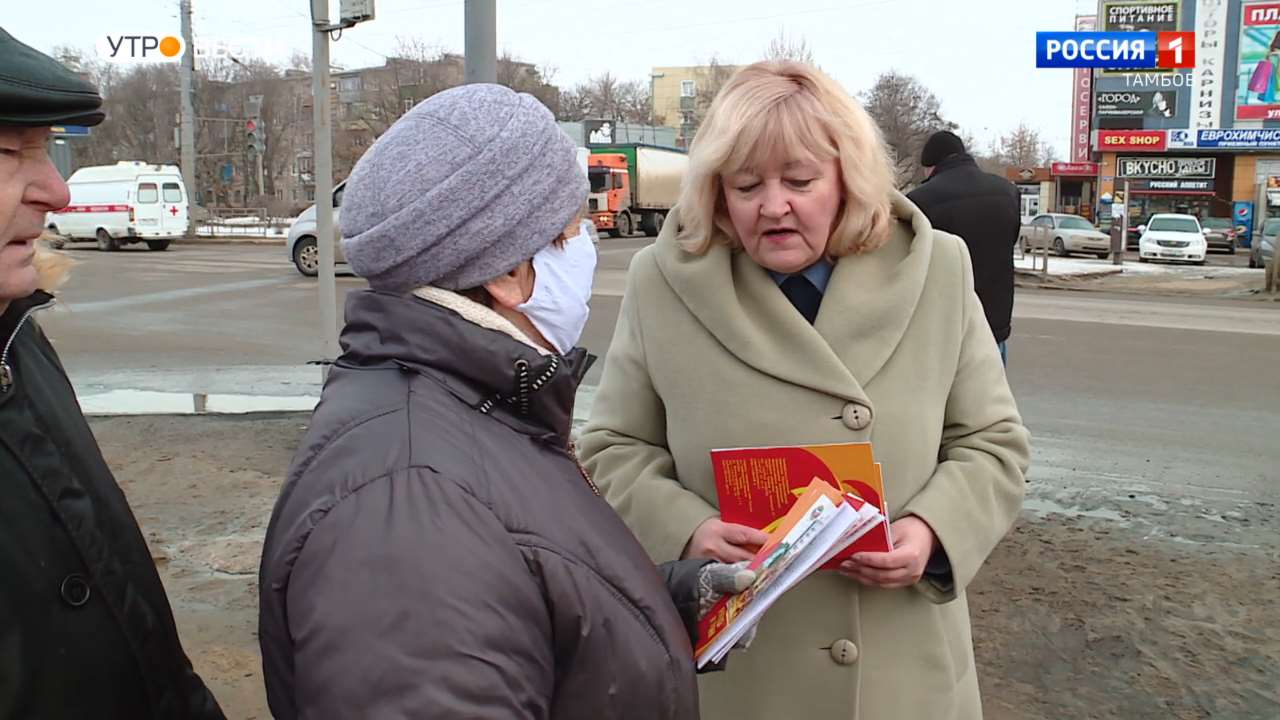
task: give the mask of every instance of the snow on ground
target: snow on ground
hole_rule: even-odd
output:
[[[1236,277],[1261,273],[1261,270],[1238,267],[1204,266],[1176,263],[1138,263],[1135,252],[1129,252],[1123,266],[1114,266],[1110,260],[1049,256],[1048,261],[1049,275],[1054,276],[1122,272],[1127,275],[1150,275],[1179,276],[1187,278],[1226,277]],[[1038,255],[1033,260],[1032,256],[1019,257],[1015,255],[1014,264],[1016,269],[1029,271],[1040,269],[1042,260]]]

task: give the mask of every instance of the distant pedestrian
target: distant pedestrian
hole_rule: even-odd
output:
[[[342,217],[343,248],[350,265],[372,288],[349,295],[339,356],[269,523],[261,569],[260,633],[268,700],[275,718],[536,718],[540,720],[692,720],[699,713],[691,641],[701,603],[746,577],[731,565],[698,560],[665,564],[660,573],[578,464],[569,440],[575,394],[591,360],[577,343],[586,323],[596,261],[595,243],[582,216],[589,188],[572,143],[537,99],[496,85],[472,84],[433,95],[396,122],[361,158],[346,185]]]
[[[972,262],[975,288],[1003,360],[1007,365],[1007,342],[1011,332],[1011,319],[1014,295],[1013,250],[1019,235],[1021,220],[1018,190],[1011,182],[981,170],[958,136],[948,131],[939,131],[931,136],[924,146],[920,160],[927,173],[925,182],[906,196],[925,213],[934,228],[958,235],[965,241]]]
[[[97,90],[52,59],[21,43],[0,29],[0,718],[206,720],[223,719],[223,713],[182,650],[166,594],[141,531],[86,422],[57,353],[33,317],[56,303],[54,293],[70,261],[36,245],[47,213],[67,206],[70,192],[45,152],[52,125],[97,125],[104,119]]]

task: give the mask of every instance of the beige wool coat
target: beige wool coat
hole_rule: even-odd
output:
[[[916,514],[933,528],[951,563],[954,583],[948,588],[927,579],[903,591],[872,589],[833,572],[818,572],[783,597],[767,614],[749,651],[731,653],[727,671],[701,676],[701,712],[707,720],[803,718],[878,720],[973,719],[982,717],[964,589],[1014,521],[1023,497],[1030,444],[973,285],[969,254],[960,238],[932,229],[922,212],[895,192],[892,238],[878,251],[838,259],[814,326],[794,310],[768,273],[745,254],[716,243],[703,257],[686,253],[674,242],[679,217],[671,217],[657,243],[634,257],[613,343],[580,448],[587,470],[656,562],[678,558],[698,524],[718,514],[709,450],[751,446],[871,441],[882,465],[891,515]]]

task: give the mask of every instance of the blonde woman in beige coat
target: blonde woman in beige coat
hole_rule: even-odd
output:
[[[870,117],[836,83],[811,66],[769,61],[742,69],[719,94],[696,138],[679,208],[653,247],[638,253],[631,267],[619,323],[581,449],[587,468],[655,561],[701,556],[733,561],[749,557],[763,537],[757,530],[720,522],[709,452],[717,448],[870,441],[883,468],[895,542],[893,552],[858,555],[836,572],[819,572],[788,593],[767,615],[752,648],[733,657],[726,672],[700,678],[702,717],[717,720],[796,718],[927,719],[982,717],[965,590],[1014,520],[1022,500],[1029,441],[1007,383],[995,342],[973,289],[970,261],[960,238],[932,230],[925,216],[893,188],[886,152]]]

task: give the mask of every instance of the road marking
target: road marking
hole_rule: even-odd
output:
[[[71,310],[80,314],[113,310],[141,305],[182,300],[201,296],[237,292],[283,284],[293,279],[286,276],[276,278],[246,281],[134,295],[110,300],[70,303],[66,303]]]

